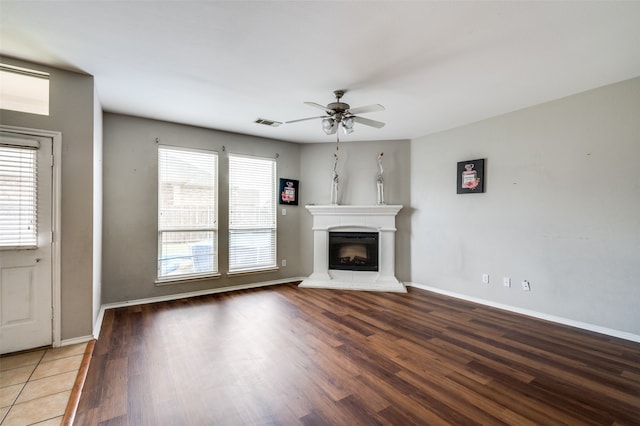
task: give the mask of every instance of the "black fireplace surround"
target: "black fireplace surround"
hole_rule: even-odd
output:
[[[378,261],[379,245],[377,232],[329,232],[329,269],[338,270],[367,271],[378,271]]]

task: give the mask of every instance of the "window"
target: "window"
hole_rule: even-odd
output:
[[[43,115],[49,115],[49,74],[47,73],[27,69],[4,64],[0,64],[0,108],[10,110]]]
[[[218,273],[217,228],[217,152],[161,146],[159,150],[158,221],[158,279],[161,281],[212,275]]]
[[[39,146],[36,140],[33,146],[21,146],[9,144],[7,140],[3,139],[0,145],[0,248],[4,249],[37,248],[37,150]]]
[[[276,268],[276,215],[275,160],[269,159],[229,154],[229,272],[245,272]]]

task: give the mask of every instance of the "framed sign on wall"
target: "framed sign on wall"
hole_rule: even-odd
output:
[[[478,159],[476,160],[463,161],[457,163],[457,194],[478,193],[485,192],[484,181],[484,159]]]
[[[279,178],[279,204],[292,205],[298,205],[299,193],[299,181],[293,179]]]

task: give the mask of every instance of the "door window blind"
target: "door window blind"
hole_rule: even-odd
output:
[[[276,267],[276,188],[275,184],[276,162],[272,159],[229,154],[229,272],[237,272],[270,269]]]
[[[0,248],[6,249],[23,248],[37,248],[37,183],[38,179],[37,172],[37,151],[35,146],[15,146],[1,144],[0,149]]]

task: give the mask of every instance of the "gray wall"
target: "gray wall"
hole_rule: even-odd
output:
[[[277,177],[299,179],[299,145],[290,143],[116,114],[106,113],[104,117],[103,258],[102,291],[103,304],[252,283],[299,276],[298,236],[300,207],[278,206],[278,265],[285,258],[288,266],[274,272],[227,277],[228,216],[226,208],[228,200],[228,167],[227,152],[275,158],[277,153]],[[158,286],[154,284],[157,271],[157,138],[161,144],[215,150],[219,153],[219,268],[222,278]],[[287,215],[281,215],[283,208],[287,211]]]
[[[410,186],[410,142],[405,140],[396,141],[340,142],[338,153],[339,159],[337,169],[339,176],[339,204],[350,205],[375,205],[377,200],[376,189],[376,178],[378,171],[377,157],[383,151],[383,161],[386,204],[404,205],[396,219],[396,277],[401,281],[408,281],[410,268],[410,220],[412,212]],[[301,187],[300,230],[301,275],[306,276],[310,275],[313,269],[313,240],[311,215],[303,206],[307,204],[326,205],[330,203],[330,195],[334,157],[336,150],[336,143],[301,144],[300,153]]]
[[[640,77],[463,127],[411,141],[411,197],[415,211],[411,226],[412,281],[465,295],[640,335],[640,165]],[[477,158],[486,158],[486,194],[456,195],[456,162]],[[502,286],[502,276],[510,276],[514,282],[510,289]],[[531,292],[521,291],[520,281],[525,279],[531,282]],[[487,286],[480,281],[483,273],[491,274],[491,283]]]
[[[2,110],[0,121],[3,125],[8,125],[62,132],[62,158],[55,161],[61,161],[62,212],[61,255],[61,336],[62,340],[91,335],[93,323],[92,319],[93,293],[94,236],[93,227],[94,190],[93,184],[94,148],[94,81],[92,76],[55,69],[9,58],[1,57],[3,63],[50,72],[50,116],[45,116]]]

